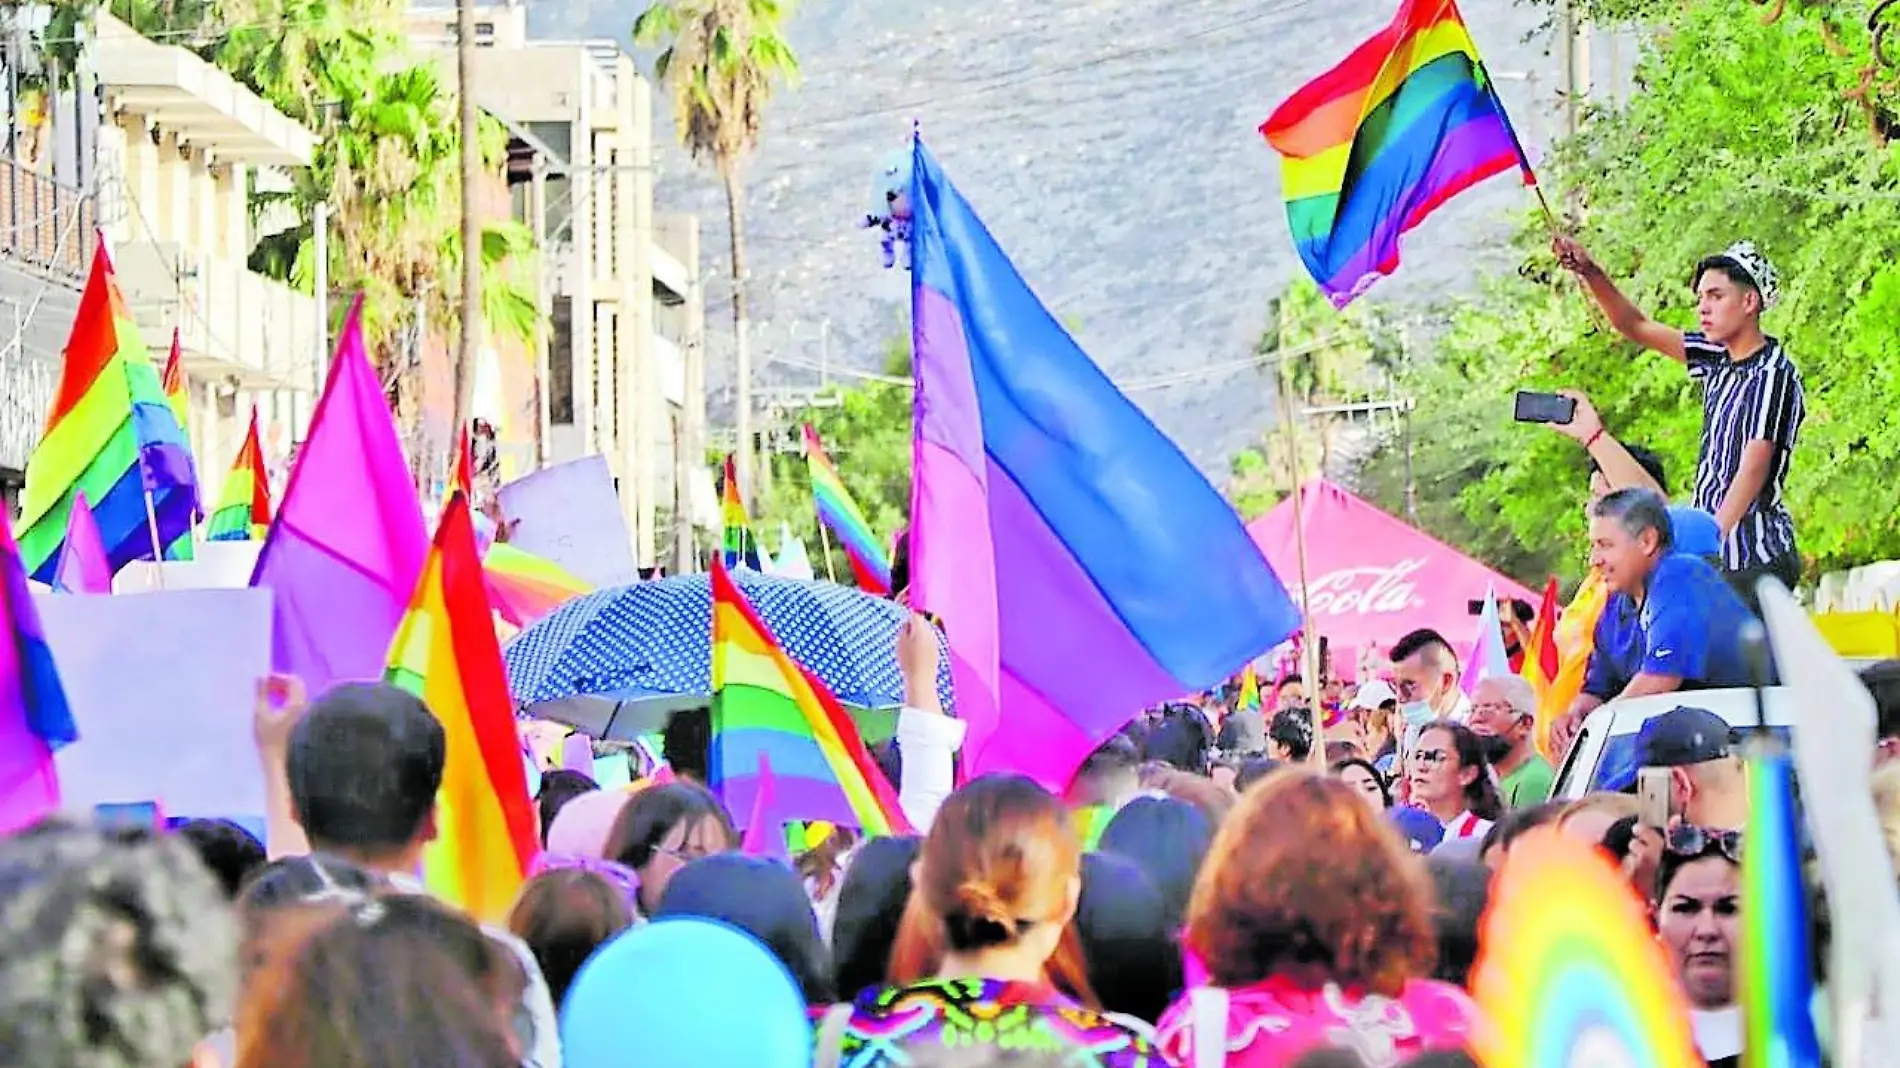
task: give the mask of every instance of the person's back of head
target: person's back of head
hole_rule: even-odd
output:
[[[1182,960],[1175,936],[1179,923],[1169,921],[1160,893],[1134,860],[1106,853],[1095,853],[1084,856],[1082,887],[1075,921],[1091,981],[1104,1010],[1155,1023],[1183,986]]]
[[[889,961],[912,885],[910,871],[921,850],[922,838],[915,836],[896,836],[871,839],[855,852],[848,863],[839,892],[832,941],[836,990],[841,998],[851,999],[867,988],[882,986],[886,981]]]
[[[1233,785],[1236,793],[1244,793],[1252,786],[1287,766],[1284,762],[1268,757],[1254,757],[1245,761],[1235,776]]]
[[[1126,857],[1137,864],[1163,899],[1164,917],[1171,930],[1179,930],[1201,866],[1213,839],[1214,825],[1200,808],[1178,799],[1142,797],[1122,809],[1106,826],[1097,847],[1103,852]]]
[[[0,1063],[38,1068],[167,1068],[188,1063],[198,1041],[227,1023],[237,984],[237,930],[222,889],[181,839],[144,833],[109,834],[51,821],[0,842]]]
[[[546,870],[525,883],[508,918],[508,928],[527,945],[543,974],[557,1009],[579,968],[598,947],[633,923],[635,907],[624,890],[602,874],[580,868]]]
[[[248,981],[239,1018],[237,1068],[331,1068],[344,1065],[427,1064],[455,1068],[515,1068],[521,1057],[513,1048],[509,1019],[526,979],[519,964],[468,919],[419,895],[387,894],[343,904],[309,906],[277,912],[262,940],[259,965]]]
[[[1313,743],[1313,715],[1306,707],[1284,707],[1275,713],[1267,729],[1268,741],[1277,747],[1276,757],[1291,762],[1305,761],[1310,755]]]
[[[1625,449],[1638,466],[1653,479],[1665,495],[1669,492],[1666,470],[1663,460],[1656,452],[1643,446],[1623,443]],[[1589,461],[1589,472],[1593,475],[1601,473],[1601,467],[1594,458]]]
[[[1099,805],[1115,808],[1125,803],[1139,791],[1139,767],[1142,757],[1135,744],[1120,733],[1112,736],[1086,758],[1072,779],[1067,802],[1076,807]]]
[[[821,1005],[834,999],[831,971],[812,905],[797,874],[777,861],[731,853],[706,857],[687,864],[671,879],[653,918],[696,917],[728,923],[763,943],[791,972],[808,1004]]]
[[[440,723],[419,698],[394,686],[377,683],[345,683],[334,687],[313,702],[291,732],[286,767],[293,812],[314,848],[363,861],[407,864],[433,831],[434,806],[446,763],[446,738]]]
[[[1478,952],[1480,924],[1488,902],[1490,870],[1479,864],[1433,856],[1426,861],[1435,887],[1434,923],[1437,935],[1438,950],[1434,978],[1465,987]]]
[[[228,899],[235,901],[240,891],[252,874],[265,865],[268,859],[264,845],[246,829],[231,820],[221,819],[192,819],[178,826],[175,833],[192,847],[206,867],[218,880]]]
[[[928,831],[915,871],[915,883],[893,952],[890,978],[901,985],[933,975],[950,953],[965,956],[1005,951],[1041,958],[1050,981],[1087,1004],[1095,1004],[1072,921],[1080,891],[1080,843],[1067,807],[1032,780],[1020,775],[987,775],[965,784],[946,799]]]
[[[536,799],[543,847],[547,846],[549,833],[560,811],[571,801],[600,788],[590,776],[565,768],[544,772]]]

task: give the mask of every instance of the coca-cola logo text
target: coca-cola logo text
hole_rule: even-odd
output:
[[[1373,567],[1340,569],[1321,576],[1311,582],[1307,591],[1310,610],[1314,616],[1398,613],[1421,606],[1423,602],[1409,576],[1423,568],[1426,562],[1422,557],[1402,561],[1388,568]]]

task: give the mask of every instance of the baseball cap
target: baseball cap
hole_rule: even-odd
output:
[[[1731,727],[1724,719],[1705,709],[1689,706],[1680,706],[1646,721],[1637,735],[1638,767],[1673,767],[1698,764],[1723,758],[1730,754]]]
[[[1718,556],[1721,552],[1721,534],[1717,522],[1710,513],[1702,509],[1684,506],[1671,506],[1668,510],[1672,530],[1673,552],[1701,557]]]
[[[1349,706],[1350,709],[1376,710],[1384,704],[1390,702],[1397,703],[1398,697],[1392,686],[1382,680],[1375,679],[1361,684]]]
[[[1428,854],[1442,841],[1444,834],[1443,826],[1429,813],[1416,808],[1402,806],[1389,809],[1387,814],[1397,830],[1410,846],[1414,853]]]

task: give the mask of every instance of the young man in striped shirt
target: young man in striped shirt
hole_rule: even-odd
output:
[[[1723,537],[1721,569],[1752,610],[1757,608],[1755,582],[1770,574],[1792,589],[1801,574],[1801,562],[1784,492],[1792,451],[1805,415],[1804,394],[1799,372],[1779,341],[1761,332],[1760,315],[1777,301],[1778,281],[1773,266],[1746,240],[1699,262],[1693,279],[1700,330],[1687,332],[1654,321],[1625,297],[1576,240],[1559,235],[1552,244],[1560,263],[1581,278],[1617,330],[1628,339],[1683,363],[1704,392],[1704,424],[1695,477],[1693,504],[1715,516]]]

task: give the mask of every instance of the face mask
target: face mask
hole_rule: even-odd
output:
[[[1490,764],[1496,764],[1510,754],[1514,746],[1513,741],[1507,736],[1501,735],[1480,736],[1480,741],[1485,761]]]
[[[1418,727],[1430,722],[1435,718],[1435,714],[1428,702],[1421,701],[1402,704],[1399,710],[1405,722],[1408,727]]]

